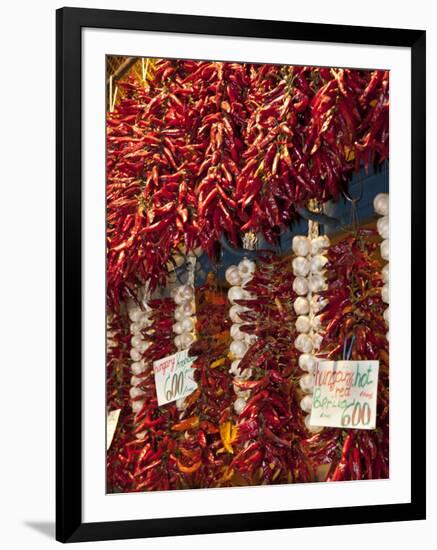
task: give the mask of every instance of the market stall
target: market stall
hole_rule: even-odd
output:
[[[388,478],[389,472],[389,220],[388,216],[389,72],[380,71],[181,60],[111,57],[107,58],[107,394],[108,419],[107,470],[108,493],[286,483]]]

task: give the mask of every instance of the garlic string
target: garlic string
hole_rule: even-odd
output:
[[[175,322],[172,328],[175,334],[174,343],[178,351],[188,350],[192,344],[196,339],[196,334],[195,329],[196,325],[195,288],[195,278],[196,256],[192,253],[187,256],[186,262],[187,266],[187,282],[176,287],[173,293],[173,298],[177,306],[174,314]],[[183,417],[186,406],[186,400],[182,398],[176,401],[176,406],[180,413],[180,418]]]
[[[293,290],[298,295],[293,304],[294,310],[298,316],[295,325],[298,335],[295,340],[294,345],[301,354],[299,358],[299,367],[306,372],[301,377],[299,383],[302,390],[305,394],[300,404],[302,410],[306,413],[305,420],[305,425],[310,432],[316,433],[322,430],[322,427],[310,426],[309,420],[312,404],[312,395],[314,383],[314,375],[317,363],[316,354],[320,347],[323,337],[321,333],[322,327],[317,314],[326,304],[326,300],[320,297],[317,293],[326,289],[326,281],[324,268],[328,260],[325,253],[330,244],[328,236],[318,234],[318,227],[316,223],[309,221],[309,237],[300,235],[293,237],[292,246],[293,251],[296,255],[292,261],[292,266],[295,277],[293,284]]]
[[[387,306],[383,315],[387,327],[389,327],[389,306],[388,306],[390,299],[389,274],[389,193],[380,193],[374,197],[373,205],[375,212],[381,216],[377,221],[377,229],[379,234],[383,240],[380,245],[380,250],[382,259],[387,261],[382,270],[381,273],[384,284],[381,288],[381,296],[382,300]],[[389,340],[389,330],[388,328],[386,335],[387,340]]]
[[[233,323],[230,330],[231,341],[230,348],[230,354],[233,359],[229,373],[233,375],[234,380],[248,380],[252,374],[251,369],[246,369],[241,372],[239,368],[239,364],[251,345],[256,341],[256,336],[247,334],[240,329],[244,324],[238,313],[244,312],[247,308],[237,304],[236,301],[244,299],[252,299],[251,293],[244,289],[247,283],[252,280],[255,272],[256,266],[255,262],[245,257],[238,265],[232,265],[226,270],[225,277],[230,286],[228,293],[228,299],[231,305],[229,312],[229,316]],[[239,415],[244,409],[251,392],[247,390],[242,390],[234,383],[233,388],[237,398],[234,402],[234,411]]]
[[[136,415],[141,411],[144,405],[144,399],[140,399],[145,393],[139,386],[142,381],[141,374],[146,370],[146,366],[143,357],[144,352],[148,349],[151,343],[144,339],[142,332],[151,326],[152,322],[150,318],[151,309],[147,302],[149,298],[148,287],[143,288],[143,298],[141,301],[143,309],[136,304],[132,302],[128,304],[128,315],[131,322],[130,326],[131,338],[130,342],[131,344],[130,356],[132,360],[131,367],[132,376],[129,394],[131,401],[132,412]],[[146,432],[141,432],[135,435],[137,439],[142,439]]]

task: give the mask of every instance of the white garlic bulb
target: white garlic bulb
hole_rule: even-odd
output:
[[[179,306],[175,309],[174,316],[174,317],[177,322],[182,321],[185,317],[185,315],[181,306]]]
[[[389,283],[389,264],[386,264],[383,268],[381,272],[384,283]]]
[[[190,316],[194,314],[195,312],[195,305],[194,300],[189,300],[182,304],[181,308],[185,316]]]
[[[136,375],[143,373],[146,369],[146,368],[143,361],[138,361],[140,362],[135,362],[131,364],[131,372]]]
[[[308,333],[311,327],[311,323],[309,317],[304,315],[299,315],[295,323],[295,325],[297,332],[302,333]]]
[[[174,301],[176,305],[180,306],[181,305],[186,301],[181,294],[182,293],[176,293],[174,297]]]
[[[240,276],[238,266],[234,265],[232,265],[226,270],[225,275],[226,281],[232,286],[240,286],[242,281]]]
[[[141,309],[135,308],[136,309],[131,309],[129,312],[129,317],[131,321],[135,323],[139,322],[142,318],[143,316],[143,312]]]
[[[246,333],[245,336],[244,340],[248,347],[252,346],[257,340],[257,336],[254,334],[250,334]]]
[[[191,300],[194,298],[194,290],[192,286],[188,284],[186,284],[179,287],[179,292],[182,297],[184,301]]]
[[[246,406],[246,401],[242,398],[240,397],[236,399],[236,400],[234,403],[234,409],[236,413],[236,414],[240,415],[243,411]]]
[[[389,323],[389,315],[390,315],[389,311],[389,307],[387,307],[384,312],[383,316],[385,321],[388,327]]]
[[[292,264],[292,266],[294,275],[299,276],[303,276],[303,277],[307,276],[310,270],[310,263],[307,258],[306,258],[302,256],[297,256],[293,259]]]
[[[172,328],[174,333],[179,334],[181,334],[183,331],[181,322],[176,322],[173,326]]]
[[[310,265],[310,269],[312,273],[315,273],[321,271],[328,262],[328,261],[327,257],[321,254],[317,254],[311,258]]]
[[[307,353],[303,353],[299,358],[298,362],[299,366],[302,370],[308,371],[310,373],[314,373],[317,365],[317,358],[314,356]]]
[[[309,239],[305,236],[294,236],[292,242],[292,249],[294,253],[298,256],[307,256],[309,253],[311,244]]]
[[[256,267],[256,265],[254,261],[247,259],[249,258],[245,258],[239,263],[238,267],[239,277],[240,275],[241,279],[246,280],[252,277],[255,271]]]
[[[131,405],[133,413],[135,414],[139,413],[142,409],[144,405],[145,400],[136,400],[131,402]]]
[[[134,376],[131,377],[130,381],[130,385],[132,386],[136,386],[141,383],[142,379],[143,378],[138,377],[134,375]]]
[[[185,317],[180,323],[182,330],[182,332],[191,332],[194,328],[194,321],[192,317]]]
[[[311,242],[311,254],[314,255],[318,254],[323,250],[329,247],[330,243],[329,239],[326,235],[322,235],[322,236],[315,237]]]
[[[231,366],[229,370],[229,374],[230,373],[236,376],[236,375],[240,373],[240,371],[238,367],[241,361],[242,360],[238,359],[233,361],[232,360]]]
[[[229,311],[229,316],[231,320],[235,323],[241,323],[242,321],[241,316],[240,318],[239,313],[241,313],[247,309],[242,306],[236,304],[232,306],[231,307]]]
[[[386,216],[389,212],[389,195],[386,193],[380,193],[375,196],[373,204],[375,212],[380,215],[382,216]]]
[[[194,339],[194,335],[190,332],[185,332],[180,335],[181,336],[181,340],[180,340],[182,348],[186,349],[187,348],[193,343]]]
[[[312,339],[308,334],[302,333],[297,336],[297,337],[294,342],[294,344],[297,350],[301,351],[303,353],[311,353],[313,349],[313,343]]]
[[[134,335],[139,334],[143,327],[142,327],[140,323],[137,323],[135,322],[130,324],[130,333]]]
[[[182,346],[181,335],[177,335],[174,339],[174,344],[179,350]]]
[[[312,339],[313,345],[315,350],[319,350],[323,341],[323,337],[322,335],[317,333],[313,333],[311,337],[312,337]]]
[[[309,301],[305,298],[300,296],[295,299],[293,306],[295,311],[297,315],[304,315],[308,314],[310,310],[310,306]]]
[[[135,387],[131,387],[129,391],[129,396],[130,394],[131,399],[136,399],[134,398],[139,397],[145,394],[145,392],[139,388]]]
[[[141,335],[139,334],[137,334],[131,338],[131,346],[138,349],[140,348],[143,342],[143,339]]]
[[[388,239],[389,237],[389,220],[388,216],[383,216],[377,220],[377,229],[380,236],[384,239]]]
[[[303,411],[307,413],[310,413],[312,409],[312,397],[309,393],[307,396],[306,394],[300,402],[300,406]]]
[[[243,357],[247,350],[247,346],[245,342],[241,340],[237,341],[236,340],[231,343],[230,347],[230,351],[232,355],[236,358],[240,358]]]
[[[387,239],[385,240],[383,240],[380,246],[381,256],[383,259],[388,261],[389,259],[389,240]]]
[[[239,300],[246,299],[246,295],[244,290],[239,286],[232,286],[228,291],[228,298],[231,303],[234,303],[235,300]]]
[[[316,295],[311,297],[311,309],[313,313],[318,313],[323,310],[324,307],[328,304],[328,300],[318,295]]]
[[[250,397],[250,391],[241,389],[238,385],[234,384],[233,385],[233,390],[237,397],[240,397],[246,400]]]
[[[326,281],[325,277],[321,274],[317,273],[313,274],[312,274],[310,278],[309,277],[308,285],[311,292],[319,292],[325,289],[326,287]]]
[[[387,304],[389,303],[389,297],[390,295],[389,288],[388,284],[385,284],[381,289],[381,297],[383,302]]]
[[[309,373],[302,375],[299,381],[300,386],[302,390],[306,393],[312,393],[314,386],[314,375]]]
[[[149,317],[149,314],[143,312],[138,322],[144,327],[151,326],[152,322],[153,323]]]
[[[311,321],[311,325],[314,331],[320,331],[323,329],[323,325],[320,316],[314,316]]]
[[[150,347],[151,343],[152,342],[147,341],[143,341],[137,348],[141,353],[143,353]]]
[[[142,354],[139,350],[135,348],[131,348],[130,352],[130,356],[133,361],[135,362],[139,362],[142,358]]]
[[[248,380],[252,375],[253,371],[251,368],[247,368],[240,372],[239,369],[235,375],[235,379],[240,380]]]
[[[308,283],[306,278],[301,276],[296,276],[293,282],[293,289],[296,294],[300,296],[303,296],[308,294]]]
[[[230,331],[230,335],[232,339],[237,341],[240,340],[244,340],[245,338],[245,333],[240,330],[240,324],[233,324],[231,327]]]
[[[304,422],[306,427],[309,432],[314,433],[318,433],[322,431],[323,429],[323,427],[317,426],[311,426],[310,423],[310,415],[308,415],[304,418]]]

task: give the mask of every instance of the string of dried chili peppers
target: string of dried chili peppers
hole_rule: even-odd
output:
[[[139,285],[149,282],[151,290],[165,283],[168,262],[174,250],[183,247],[188,252],[199,245],[211,255],[215,254],[221,235],[225,234],[233,243],[239,243],[244,232],[261,230],[270,242],[274,242],[281,228],[296,218],[296,208],[312,197],[322,201],[339,196],[354,168],[388,158],[388,72],[376,71],[175,60],[155,60],[153,74],[146,84],[133,78],[119,83],[123,96],[107,118],[107,283],[109,306],[113,309]]]
[[[328,290],[321,293],[329,302],[320,313],[320,319],[326,328],[321,348],[322,355],[328,359],[341,360],[344,340],[355,336],[355,341],[351,355],[351,360],[380,360],[377,400],[377,422],[375,431],[326,429],[306,440],[305,444],[315,469],[323,463],[331,464],[326,477],[326,481],[387,478],[389,473],[389,367],[388,344],[385,334],[386,328],[383,315],[385,306],[381,298],[381,289],[383,282],[381,271],[381,261],[375,252],[378,247],[375,230],[362,229],[329,248],[329,261],[327,268]]]
[[[251,392],[249,400],[239,415],[235,454],[231,466],[241,483],[255,484],[286,483],[312,480],[313,472],[303,453],[300,443],[306,432],[299,403],[301,392],[298,385],[297,353],[293,345],[295,335],[293,301],[296,295],[293,290],[293,278],[289,260],[277,258],[272,254],[262,257],[259,261],[253,279],[244,286],[254,297],[250,300],[234,300],[238,304],[248,309],[238,313],[243,322],[241,330],[258,338],[238,364],[241,373],[250,368],[251,378],[237,383],[240,388]]]

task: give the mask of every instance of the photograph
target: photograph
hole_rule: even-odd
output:
[[[106,493],[129,493],[254,486],[383,480],[390,478],[390,390],[389,282],[390,238],[389,205],[390,70],[383,67],[302,66],[221,60],[125,56],[115,53],[106,55],[106,163]]]
[[[425,518],[425,344],[423,327],[425,282],[425,30],[144,12],[63,8],[57,11],[57,223],[57,540],[68,542],[252,531],[417,520]]]

